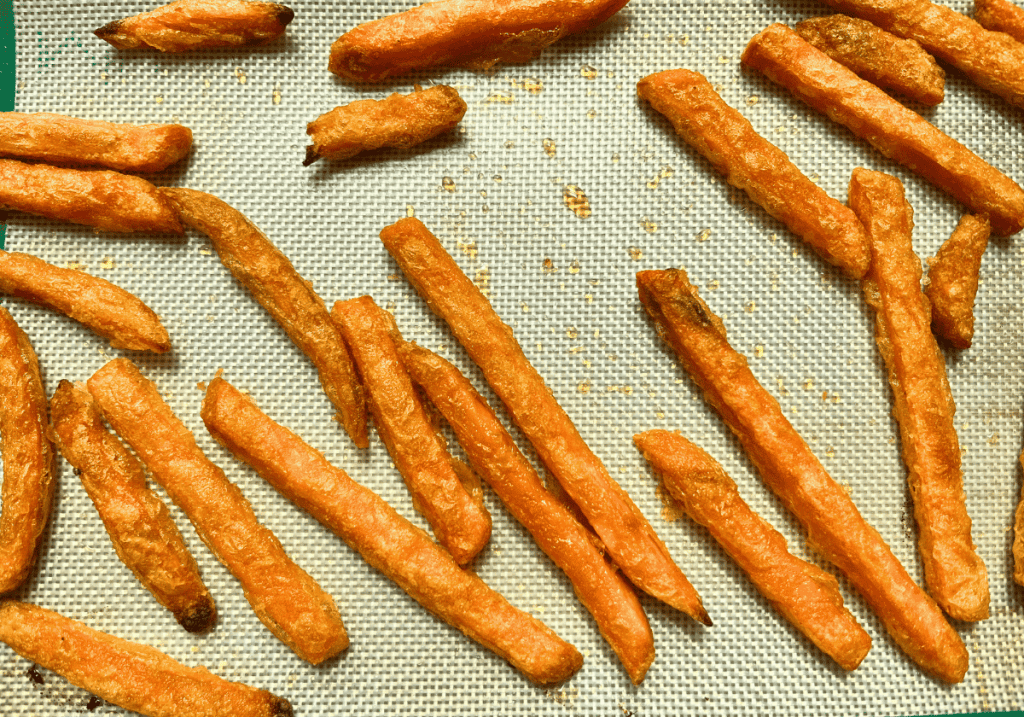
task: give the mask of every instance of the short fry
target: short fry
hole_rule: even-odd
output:
[[[210,629],[216,620],[216,610],[212,599],[200,575],[198,567],[163,501],[147,485],[143,467],[105,427],[91,396],[85,388],[61,380],[50,404],[54,437],[63,456],[74,468],[100,516],[118,556],[159,603],[172,612],[179,624],[190,632],[200,632]]]
[[[952,234],[940,248],[935,257],[929,259],[928,283],[925,293],[931,304],[931,324],[934,334],[959,350],[971,347],[974,333],[974,305],[979,283],[979,275],[982,259],[990,234],[990,225],[986,218],[967,214],[963,216]]]
[[[269,630],[303,659],[317,665],[348,647],[348,638],[333,599],[286,554],[279,540],[258,519],[239,489],[205,456],[184,424],[175,416],[151,382],[128,359],[114,359],[89,378],[88,387],[109,424],[131,446],[172,499],[184,511],[209,549],[238,579],[254,612]]]
[[[1024,9],[1007,0],[975,0],[975,20],[983,27],[991,31],[1001,32],[1009,35],[1019,42],[1024,43]]]
[[[293,433],[270,419],[246,396],[219,377],[209,383],[202,410],[202,418],[212,435],[289,499],[318,520],[360,554],[367,563],[384,574],[430,612],[512,664],[535,683],[546,684],[561,682],[573,674],[583,665],[581,653],[532,616],[514,607],[472,572],[463,570],[452,560],[451,555],[372,492],[358,484]]]
[[[853,278],[861,278],[867,270],[870,256],[863,228],[851,210],[840,202],[830,197],[795,166],[784,152],[762,137],[740,113],[726,104],[701,74],[684,69],[660,72],[646,77],[637,84],[638,94],[669,119],[680,136],[724,174],[729,184],[745,191],[751,199],[814,248],[818,254]]]

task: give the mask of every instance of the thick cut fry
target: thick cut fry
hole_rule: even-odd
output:
[[[894,398],[894,414],[900,426],[903,453],[919,531],[919,547],[929,593],[950,616],[958,620],[977,621],[989,617],[989,593],[986,567],[974,549],[963,487],[959,441],[954,425],[955,407],[945,369],[945,361],[931,331],[930,304],[921,290],[921,263],[911,246],[913,214],[898,178],[857,167],[853,172],[849,193],[850,204],[866,227],[872,248],[872,266],[863,284],[866,300],[876,310],[875,338],[886,366]]]
[[[540,478],[485,401],[458,369],[439,356],[415,344],[404,343],[398,347],[402,360],[416,384],[420,386],[452,427],[472,466],[492,488],[515,518],[531,533],[538,545],[568,576],[579,599],[595,619],[601,633],[619,657],[634,684],[640,684],[655,657],[653,634],[634,590],[598,550],[595,537],[545,488]]]
[[[509,328],[500,318],[476,286],[466,277],[440,243],[418,219],[406,218],[382,230],[380,238],[410,282],[437,315],[444,319],[481,371],[548,468],[588,520],[616,564],[635,586],[709,626],[711,622],[696,592],[640,510],[588,446],[522,350]]]
[[[261,524],[239,489],[229,481],[222,470],[207,459],[184,424],[173,413],[153,385],[128,359],[114,359],[89,378],[88,387],[111,427],[131,446],[172,499],[187,515],[203,541],[218,559],[238,579],[253,610],[269,630],[303,659],[317,665],[348,647],[348,638],[333,599],[287,555],[275,535]]]
[[[219,199],[207,193],[181,188],[163,188],[162,193],[176,208],[187,225],[207,235],[225,266],[282,327],[290,338],[310,359],[318,371],[322,388],[338,412],[339,421],[356,445],[363,448],[368,446],[366,405],[363,391],[339,329],[333,322],[323,301],[315,292],[311,284],[300,276],[286,256],[246,217]]]
[[[455,127],[464,116],[467,106],[456,89],[443,85],[437,85],[424,90],[418,88],[410,95],[394,93],[382,100],[363,99],[339,107],[319,117],[307,125],[307,134],[311,136],[313,144],[307,147],[304,166],[309,166],[322,157],[330,159],[346,159],[365,151],[386,147],[407,148],[420,144]]]
[[[369,406],[379,434],[412,495],[415,508],[427,519],[439,541],[460,565],[469,564],[491,537],[491,518],[482,502],[482,496],[474,497],[461,482],[452,465],[452,459],[435,430],[401,362],[386,319],[371,297],[365,296],[334,304],[332,316],[341,329],[367,391]]]
[[[202,632],[212,627],[216,619],[216,609],[196,563],[162,500],[147,485],[143,467],[105,427],[91,396],[85,388],[61,381],[51,400],[51,415],[54,437],[63,456],[74,468],[101,517],[118,556],[159,603],[172,612],[179,624],[190,632]]]
[[[1019,42],[1024,43],[1024,9],[1006,0],[975,0],[975,10],[974,17],[981,26],[991,31],[1001,32],[1009,35]]]
[[[807,530],[810,542],[845,574],[871,605],[897,644],[928,673],[947,682],[961,682],[968,667],[968,654],[958,634],[949,626],[937,604],[915,584],[878,532],[863,519],[846,490],[831,478],[783,413],[777,401],[759,384],[744,358],[729,345],[723,323],[701,299],[683,270],[643,271],[636,275],[641,302],[656,324],[659,334],[672,348],[685,368],[739,440],[767,485]]]
[[[33,566],[51,510],[56,484],[53,447],[48,436],[47,403],[41,380],[38,360],[27,337],[7,311],[0,306],[0,448],[3,460],[2,512],[0,516],[0,595],[11,592],[25,582]]]
[[[938,105],[944,98],[945,73],[932,56],[913,40],[902,39],[885,31],[868,21],[843,15],[811,18],[800,22],[793,28],[805,40],[864,79],[884,89],[893,91],[928,106]]]
[[[153,49],[168,53],[186,52],[200,49],[267,44],[282,35],[295,14],[291,9],[281,4],[246,0],[176,0],[168,4],[138,15],[111,22],[94,31],[94,35],[119,49]]]
[[[0,159],[0,209],[16,210],[58,220],[81,224],[115,232],[131,232],[142,231],[183,235],[183,227],[176,213],[151,183],[141,178],[110,171],[89,171],[28,164],[14,160]]]
[[[835,577],[789,553],[784,537],[752,510],[739,494],[737,487],[718,462],[680,434],[662,430],[652,430],[634,436],[634,443],[664,482],[669,492],[693,520],[706,528],[745,572],[758,590],[778,611],[813,643],[846,670],[856,669],[870,649],[871,638],[846,608]]]
[[[73,684],[119,707],[150,717],[292,717],[294,711],[287,701],[268,692],[215,676],[203,667],[192,668],[181,664],[154,648],[112,636],[40,607],[13,601],[2,601],[0,605],[0,639],[24,658],[60,675]]]
[[[751,199],[809,244],[828,262],[839,267],[852,278],[861,278],[867,270],[870,256],[864,231],[856,217],[848,207],[830,197],[795,166],[784,152],[762,137],[740,113],[726,104],[701,74],[684,69],[661,72],[644,78],[637,85],[638,94],[671,121],[678,134],[721,172],[730,184],[745,191]]]
[[[32,301],[65,314],[110,340],[112,347],[133,350],[148,350],[161,354],[171,349],[168,333],[157,316],[147,305],[130,293],[107,281],[78,270],[60,268],[31,255],[0,250],[0,292]]]
[[[578,33],[604,22],[626,5],[628,0],[437,0],[406,11],[362,24],[342,35],[331,47],[329,70],[336,74],[356,81],[376,81],[418,69],[458,66],[483,70],[499,63],[522,63],[530,61],[549,45],[567,35]]]
[[[1013,563],[1014,563],[1013,577],[1014,581],[1020,585],[1024,586],[1024,489],[1022,489],[1021,497],[1015,512],[1014,533],[1014,538],[1012,546]],[[1024,470],[1024,451],[1019,457],[1018,462]]]
[[[293,433],[270,419],[247,397],[219,377],[209,383],[201,414],[210,433],[237,457],[254,468],[271,485],[327,527],[361,555],[367,563],[384,574],[430,612],[511,663],[533,681],[544,685],[568,680],[582,665],[582,655],[538,620],[514,607],[472,572],[461,569],[446,552],[423,531],[406,520],[377,495],[357,483]]]
[[[785,25],[774,24],[752,38],[742,56],[743,63],[762,72],[818,111],[846,127],[887,156],[906,166],[951,195],[975,213],[988,215],[994,232],[1008,236],[1024,228],[1024,191],[1011,179],[907,108],[806,42]]]
[[[971,347],[974,333],[974,304],[978,288],[981,262],[990,234],[990,223],[983,217],[964,215],[955,230],[940,248],[935,257],[929,259],[928,284],[924,292],[931,303],[931,324],[934,334],[959,350]]]

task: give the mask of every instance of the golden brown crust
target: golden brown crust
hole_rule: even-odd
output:
[[[178,211],[186,224],[209,237],[223,264],[283,328],[289,337],[310,359],[316,368],[324,391],[339,413],[339,421],[357,446],[363,448],[368,447],[367,412],[363,388],[359,382],[350,354],[322,299],[317,295],[311,283],[301,277],[287,257],[253,224],[242,214],[221,200],[207,193],[183,188],[164,188],[160,191]]]
[[[925,291],[932,308],[932,330],[938,338],[943,339],[956,348],[965,349],[971,346],[974,333],[974,303],[978,289],[980,268],[983,254],[987,246],[991,228],[986,218],[969,215],[964,215],[951,235],[940,248],[935,257],[929,259],[928,284]]]
[[[1015,512],[1014,531],[1014,537],[1012,545],[1012,553],[1014,566],[1013,571],[1013,579],[1018,584],[1024,586],[1024,489],[1022,489],[1021,497]],[[1024,470],[1024,451],[1019,457],[1018,462]]]
[[[1013,180],[990,165],[960,143],[946,135],[921,117],[812,46],[786,26],[774,24],[751,39],[742,57],[743,63],[762,72],[808,104],[870,143],[885,155],[903,164],[951,195],[975,213],[988,215],[994,231],[1001,235],[1013,234],[1024,228],[1024,191]]]
[[[253,610],[270,631],[305,660],[317,665],[348,647],[348,638],[333,599],[285,553],[283,546],[273,533],[259,522],[249,502],[220,469],[206,458],[191,433],[163,400],[156,388],[128,359],[114,359],[89,378],[88,387],[111,427],[131,446],[174,502],[186,513],[202,540],[222,564],[238,579]]]
[[[393,509],[376,494],[353,481],[345,472],[329,464],[324,456],[261,412],[252,400],[220,378],[215,378],[208,386],[201,417],[214,438],[241,460],[253,467],[271,485],[327,527],[361,555],[367,563],[384,574],[430,612],[511,663],[533,681],[542,684],[558,683],[568,678],[582,666],[581,653],[532,616],[517,609],[472,572],[461,569],[444,549]]]
[[[1006,33],[1019,42],[1024,43],[1024,9],[1006,0],[975,0],[975,20],[983,27],[992,31]]]
[[[863,228],[851,210],[840,202],[830,197],[795,166],[785,153],[760,135],[740,113],[726,104],[701,74],[684,69],[663,71],[646,77],[637,84],[638,94],[669,119],[680,136],[725,175],[729,184],[745,191],[750,198],[814,248],[818,254],[853,278],[861,278],[867,270],[870,257]]]

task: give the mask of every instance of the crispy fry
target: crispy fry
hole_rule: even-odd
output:
[[[89,171],[28,164],[14,160],[0,159],[0,209],[16,210],[41,216],[117,232],[142,231],[183,235],[183,227],[176,213],[151,183],[141,178],[110,171]]]
[[[348,350],[322,299],[316,294],[311,284],[300,276],[286,256],[246,217],[213,195],[185,188],[165,188],[160,190],[178,211],[187,225],[207,235],[225,266],[282,327],[290,338],[310,359],[316,368],[324,391],[338,412],[339,421],[356,445],[364,448],[368,446],[367,421],[365,398]]]
[[[471,571],[462,570],[440,546],[371,491],[358,484],[293,433],[265,416],[252,400],[219,377],[210,382],[202,408],[202,417],[210,433],[237,457],[254,468],[264,479],[346,542],[354,550],[430,612],[511,663],[533,681],[542,684],[562,682],[582,666],[582,655],[537,619],[515,608]]]
[[[77,387],[66,381],[61,381],[50,403],[54,437],[63,456],[75,468],[84,487],[101,517],[118,556],[159,603],[172,612],[180,625],[190,632],[202,632],[211,628],[216,620],[216,609],[196,563],[162,500],[147,486],[143,467],[105,427],[91,396],[83,386]]]
[[[112,636],[43,608],[9,600],[0,602],[0,639],[21,656],[60,675],[73,684],[119,707],[150,717],[292,717],[294,711],[287,701],[268,692],[215,676],[203,667],[187,667],[151,647]]]
[[[274,534],[260,523],[241,491],[227,479],[223,471],[207,459],[184,424],[173,413],[153,385],[128,359],[114,359],[89,378],[88,387],[111,427],[131,446],[171,498],[188,516],[202,540],[218,559],[238,579],[253,610],[270,631],[305,660],[317,665],[348,647],[348,638],[333,599],[304,571],[291,560]]]
[[[931,324],[934,334],[959,350],[971,347],[974,333],[974,304],[978,288],[982,256],[987,246],[990,233],[990,223],[983,217],[964,215],[955,230],[941,247],[935,256],[927,260],[929,265],[928,282],[925,293],[931,304]]]
[[[331,47],[329,70],[336,74],[356,81],[376,81],[418,69],[458,66],[482,70],[499,63],[524,63],[530,61],[549,45],[567,35],[578,33],[604,22],[626,5],[628,0],[436,0],[409,10],[362,24],[342,35]]]
[[[94,35],[119,49],[153,49],[168,53],[186,52],[200,49],[267,44],[283,34],[295,15],[291,9],[281,4],[246,0],[176,0],[168,4],[138,15],[111,22],[94,31]]]
[[[846,670],[854,670],[871,648],[871,639],[845,606],[835,578],[814,565],[798,558],[789,552],[784,537],[751,509],[739,494],[737,487],[718,462],[680,434],[662,430],[651,430],[634,436],[634,443],[664,482],[671,495],[694,521],[705,527],[745,572],[758,590],[778,611],[813,643]]]
[[[156,314],[138,298],[110,282],[78,270],[60,268],[31,255],[0,250],[0,292],[32,301],[65,314],[110,340],[112,347],[133,350],[148,350],[161,354],[171,349],[170,337]]]
[[[596,537],[580,524],[567,509],[552,496],[485,401],[456,367],[439,356],[414,344],[405,342],[399,346],[399,353],[414,382],[422,388],[451,426],[474,468],[492,488],[515,518],[531,533],[538,545],[568,576],[579,599],[594,618],[602,634],[619,657],[634,684],[640,684],[655,657],[653,635],[646,617],[633,589],[595,546]]]
[[[946,374],[945,361],[930,328],[930,306],[920,287],[922,266],[910,243],[914,216],[898,178],[857,167],[851,178],[849,201],[868,231],[873,253],[872,267],[863,283],[866,299],[876,312],[875,336],[894,395],[894,414],[900,426],[904,458],[919,531],[919,547],[929,593],[950,616],[958,620],[975,621],[989,617],[989,593],[986,567],[975,551],[963,488],[959,443],[954,424],[955,407]]]
[[[951,195],[975,213],[988,215],[994,231],[1001,235],[1010,235],[1024,228],[1024,191],[1011,179],[916,114],[807,43],[788,27],[775,23],[751,39],[742,57],[743,63],[762,72],[817,110],[846,127],[887,156],[906,166]]]
[[[379,434],[412,495],[415,508],[427,519],[439,541],[460,565],[468,564],[489,541],[491,530],[491,519],[481,499],[470,495],[453,469],[451,457],[435,431],[402,363],[382,312],[369,295],[334,304],[331,316],[340,327],[367,390],[369,406]]]
[[[885,31],[868,21],[843,15],[809,18],[796,24],[794,30],[805,40],[864,79],[884,89],[893,91],[928,106],[935,106],[944,100],[945,73],[935,60],[914,40],[901,39]]]
[[[1014,531],[1014,539],[1012,545],[1012,553],[1014,566],[1013,573],[1013,580],[1020,585],[1024,586],[1024,488],[1022,488],[1021,497],[1015,512]],[[1023,470],[1024,468],[1024,450],[1017,459]]]
[[[1024,43],[1024,9],[1006,0],[975,0],[975,20],[983,27],[992,31],[1006,33],[1019,42]]]
[[[877,532],[862,517],[849,495],[826,471],[784,415],[778,403],[756,379],[744,358],[729,345],[723,323],[700,298],[683,270],[672,270],[643,272],[636,275],[641,302],[656,324],[659,334],[670,345],[689,374],[740,441],[764,481],[808,531],[809,541],[845,574],[872,607],[898,645],[926,672],[948,682],[961,682],[968,667],[968,654],[958,634],[949,626],[937,604],[916,585]]]
[[[828,195],[797,168],[784,152],[759,135],[749,122],[737,111],[726,104],[701,74],[684,69],[660,72],[644,78],[637,85],[638,95],[670,119],[678,134],[721,172],[730,184],[745,191],[750,198],[814,248],[818,254],[853,278],[861,278],[867,270],[870,256],[863,228],[851,210]]]
[[[47,433],[46,397],[43,390],[37,358],[28,339],[5,308],[0,307],[0,448],[3,460],[2,512],[0,516],[0,595],[11,592],[25,582],[34,564],[39,546],[51,511],[56,484],[53,448]]]
[[[709,626],[711,622],[696,591],[673,561],[667,549],[625,490],[613,479],[596,455],[591,451],[526,356],[507,325],[503,323],[481,292],[465,275],[428,229],[417,219],[407,217],[381,231],[381,239],[406,276],[434,312],[447,322],[453,333],[482,370],[484,376],[548,468],[588,520],[616,564],[635,586]]]

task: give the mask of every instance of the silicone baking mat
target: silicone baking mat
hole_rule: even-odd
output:
[[[34,577],[15,595],[124,638],[151,644],[183,662],[284,695],[302,717],[401,713],[423,715],[927,714],[1019,709],[1024,672],[1022,594],[1011,582],[1011,520],[1021,485],[1023,251],[1019,238],[993,240],[982,264],[975,345],[947,356],[975,539],[991,574],[992,618],[979,624],[957,626],[971,654],[965,682],[949,687],[927,677],[900,652],[860,597],[839,577],[846,603],[875,641],[861,668],[846,675],[773,611],[702,529],[663,507],[654,478],[630,441],[634,432],[655,427],[679,429],[721,461],[751,505],[785,535],[795,553],[818,563],[799,527],[763,485],[733,438],[656,336],[635,298],[635,271],[684,265],[759,377],[824,464],[919,581],[921,568],[890,394],[859,285],[840,275],[723,179],[635,94],[635,83],[650,72],[686,66],[704,73],[724,97],[831,195],[844,200],[851,169],[863,165],[901,177],[916,213],[915,247],[922,259],[934,254],[964,211],[953,201],[738,62],[747,40],[766,25],[829,12],[824,4],[787,0],[635,0],[606,24],[553,46],[529,64],[479,72],[452,70],[409,75],[387,84],[353,85],[334,78],[326,69],[329,43],[358,23],[407,8],[410,2],[293,0],[295,18],[284,37],[263,48],[171,55],[113,50],[90,31],[114,19],[152,8],[149,2],[14,0],[17,64],[14,108],[125,122],[181,122],[195,131],[192,157],[154,180],[216,193],[259,225],[328,302],[368,293],[393,313],[406,336],[453,359],[493,402],[480,376],[453,337],[410,288],[376,237],[382,227],[410,214],[422,218],[491,300],[591,446],[642,509],[700,593],[716,624],[708,629],[645,597],[659,655],[642,686],[633,687],[567,582],[489,492],[495,535],[473,567],[485,581],[581,649],[586,663],[575,677],[552,689],[533,686],[505,662],[432,617],[337,539],[212,441],[199,419],[202,383],[219,371],[277,419],[421,526],[406,490],[375,434],[367,451],[357,451],[336,423],[310,363],[227,272],[204,237],[120,236],[14,213],[7,218],[7,247],[105,277],[141,297],[163,317],[175,347],[167,356],[131,355],[292,555],[337,601],[353,641],[346,654],[318,668],[304,663],[258,623],[236,582],[202,545],[181,511],[171,508],[221,611],[215,630],[199,637],[186,634],[120,564],[80,483],[62,461],[57,504]],[[412,89],[413,82],[453,84],[470,107],[458,130],[417,148],[303,168],[306,122],[342,103]],[[950,71],[945,102],[924,116],[1017,180],[1024,180],[1024,114]],[[5,297],[39,354],[48,393],[62,379],[83,380],[120,352],[63,316]],[[121,712],[0,647],[0,713],[43,716]],[[954,0],[951,7],[970,13],[970,1]]]

